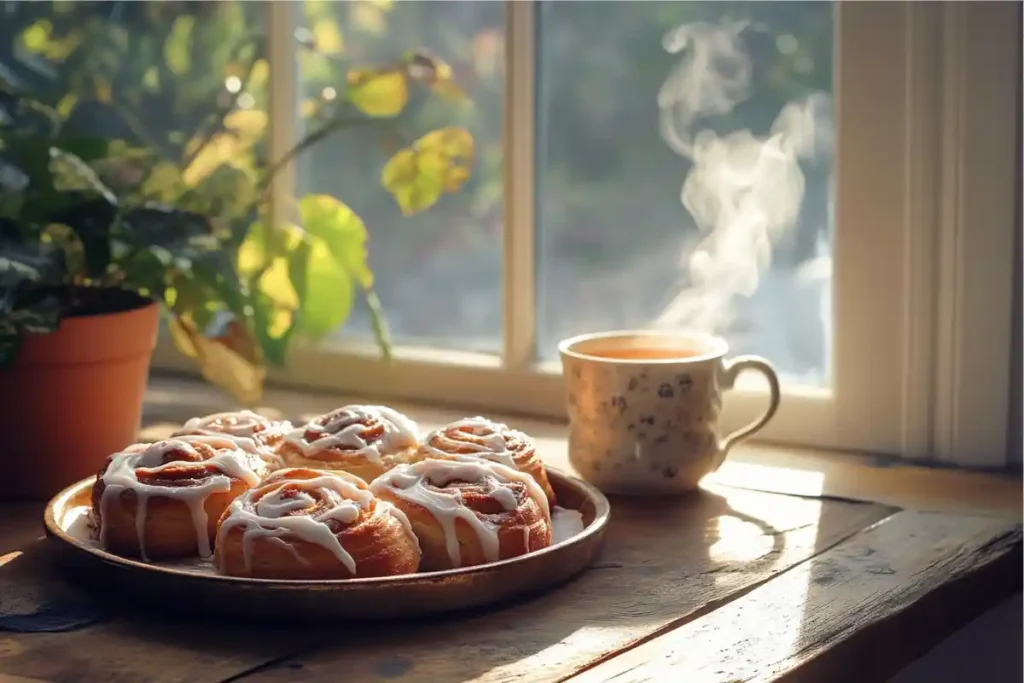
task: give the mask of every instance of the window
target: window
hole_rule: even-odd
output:
[[[259,140],[274,158],[299,137],[304,111],[330,100],[348,68],[424,48],[446,60],[471,103],[453,107],[412,99],[396,130],[343,131],[297,163],[274,188],[276,198],[311,191],[337,195],[365,218],[371,235],[370,257],[382,303],[398,349],[392,365],[376,359],[367,309],[358,307],[330,342],[296,348],[280,381],[389,399],[436,400],[486,410],[564,417],[555,342],[577,332],[624,327],[699,326],[724,334],[735,352],[764,354],[780,368],[785,394],[781,410],[761,436],[769,441],[900,454],[982,466],[1003,465],[1008,423],[1014,198],[1018,185],[1020,66],[1019,5],[1008,3],[493,2],[399,3],[382,0],[337,3],[305,3],[219,4],[7,3],[6,34],[45,22],[39,30],[56,31],[68,7],[131,30],[133,46],[151,31],[159,40],[124,68],[143,85],[184,64],[194,97],[209,97],[234,75],[229,47],[249,30],[268,32],[267,70],[239,90],[235,106],[267,110],[271,135]],[[449,123],[465,126],[474,136],[477,157],[470,182],[426,213],[404,218],[376,180],[394,142]],[[726,423],[746,421],[764,405],[762,386],[750,381],[727,398]],[[173,134],[178,118],[195,109],[186,100],[144,103],[154,126]],[[185,52],[167,54],[166,45],[181,17],[206,12]],[[182,366],[161,348],[156,363]]]

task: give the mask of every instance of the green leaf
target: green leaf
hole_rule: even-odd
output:
[[[298,327],[302,333],[314,339],[318,339],[339,329],[350,314],[354,299],[354,284],[352,278],[343,265],[337,261],[325,241],[311,237],[306,251],[308,255],[304,263],[292,261],[293,279],[300,280],[304,274],[305,286],[305,295],[301,300]]]
[[[171,72],[178,76],[185,75],[190,69],[190,51],[193,27],[196,19],[189,15],[183,15],[176,18],[164,46],[164,59]]]
[[[213,226],[205,216],[188,211],[155,205],[150,205],[127,211],[124,216],[125,235],[129,242],[137,245],[162,247],[175,256],[190,258],[201,252],[218,250],[221,246],[214,234]]]
[[[372,286],[373,276],[367,262],[367,233],[364,223],[348,206],[329,195],[308,195],[299,200],[299,211],[303,229],[308,233],[323,241],[331,254],[357,284],[364,289]]]
[[[14,306],[13,299],[7,300],[5,296],[26,285],[60,285],[65,274],[64,257],[62,250],[53,245],[29,238],[21,238],[16,224],[12,221],[0,218],[0,312],[2,312],[4,303]]]
[[[114,224],[117,219],[118,209],[107,196],[91,197],[84,193],[64,193],[69,197],[73,196],[81,199],[49,217],[49,222],[63,224],[72,229],[80,241],[83,250],[87,272],[92,277],[98,278],[105,274],[111,260],[111,237]]]

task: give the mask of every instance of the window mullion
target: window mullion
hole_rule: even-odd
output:
[[[268,110],[269,125],[268,156],[272,165],[282,158],[296,144],[298,132],[298,68],[295,35],[297,24],[297,13],[300,3],[278,2],[269,2],[266,15],[269,77]],[[275,225],[282,225],[291,219],[291,208],[295,194],[295,165],[290,162],[276,173],[270,188],[271,221]]]
[[[505,51],[506,67],[503,146],[504,152],[503,289],[503,361],[506,369],[521,370],[534,364],[536,339],[535,292],[535,83],[535,32],[536,4],[532,2],[511,1],[506,3],[506,32]]]

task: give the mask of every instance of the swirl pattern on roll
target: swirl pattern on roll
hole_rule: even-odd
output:
[[[120,554],[134,555],[146,559],[150,557],[212,556],[211,543],[219,516],[234,498],[257,483],[266,471],[266,464],[258,457],[241,449],[233,439],[223,436],[188,435],[153,443],[136,444],[109,457],[98,477],[92,493],[94,523],[102,546]]]
[[[391,504],[377,499],[360,478],[343,472],[332,473],[302,468],[287,468],[271,474],[259,485],[235,500],[221,518],[218,530],[215,563],[218,570],[227,575],[279,579],[329,579],[406,574],[418,570],[420,558],[418,542],[405,515]]]
[[[233,439],[242,449],[260,456],[272,467],[280,467],[283,462],[277,451],[287,434],[293,430],[293,426],[290,422],[281,420],[272,420],[248,410],[216,413],[190,419],[171,436],[201,435],[212,436],[222,435]]]
[[[418,537],[423,554],[423,568],[429,570],[471,566],[525,554],[551,545],[551,519],[547,496],[532,476],[497,463],[483,460],[428,460],[397,466],[374,481],[369,487],[378,497],[391,502],[405,513]]]
[[[346,471],[369,482],[394,465],[405,461],[414,452],[418,442],[417,426],[409,418],[390,408],[372,405],[348,405],[313,419],[305,425],[290,432],[285,438],[280,452],[288,466],[320,468]]]
[[[497,422],[478,416],[463,419],[450,423],[428,434],[418,450],[414,460],[433,459],[453,459],[480,458],[498,463],[530,474],[542,488],[551,506],[555,504],[555,496],[532,439],[524,433]]]

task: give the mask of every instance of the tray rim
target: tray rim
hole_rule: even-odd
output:
[[[611,506],[605,495],[592,484],[554,468],[544,466],[549,476],[568,486],[577,488],[595,507],[594,519],[582,532],[548,547],[515,557],[468,567],[381,577],[362,577],[346,579],[307,580],[303,579],[272,579],[229,576],[208,572],[156,565],[111,553],[101,548],[83,543],[69,534],[57,523],[56,510],[75,495],[95,483],[96,475],[78,481],[66,487],[48,501],[43,514],[44,528],[48,539],[59,542],[72,551],[92,556],[95,560],[133,570],[155,573],[187,580],[220,583],[226,585],[258,587],[269,589],[300,590],[335,588],[340,589],[375,588],[429,580],[440,580],[492,572],[517,565],[529,559],[558,552],[604,534],[611,514]]]

